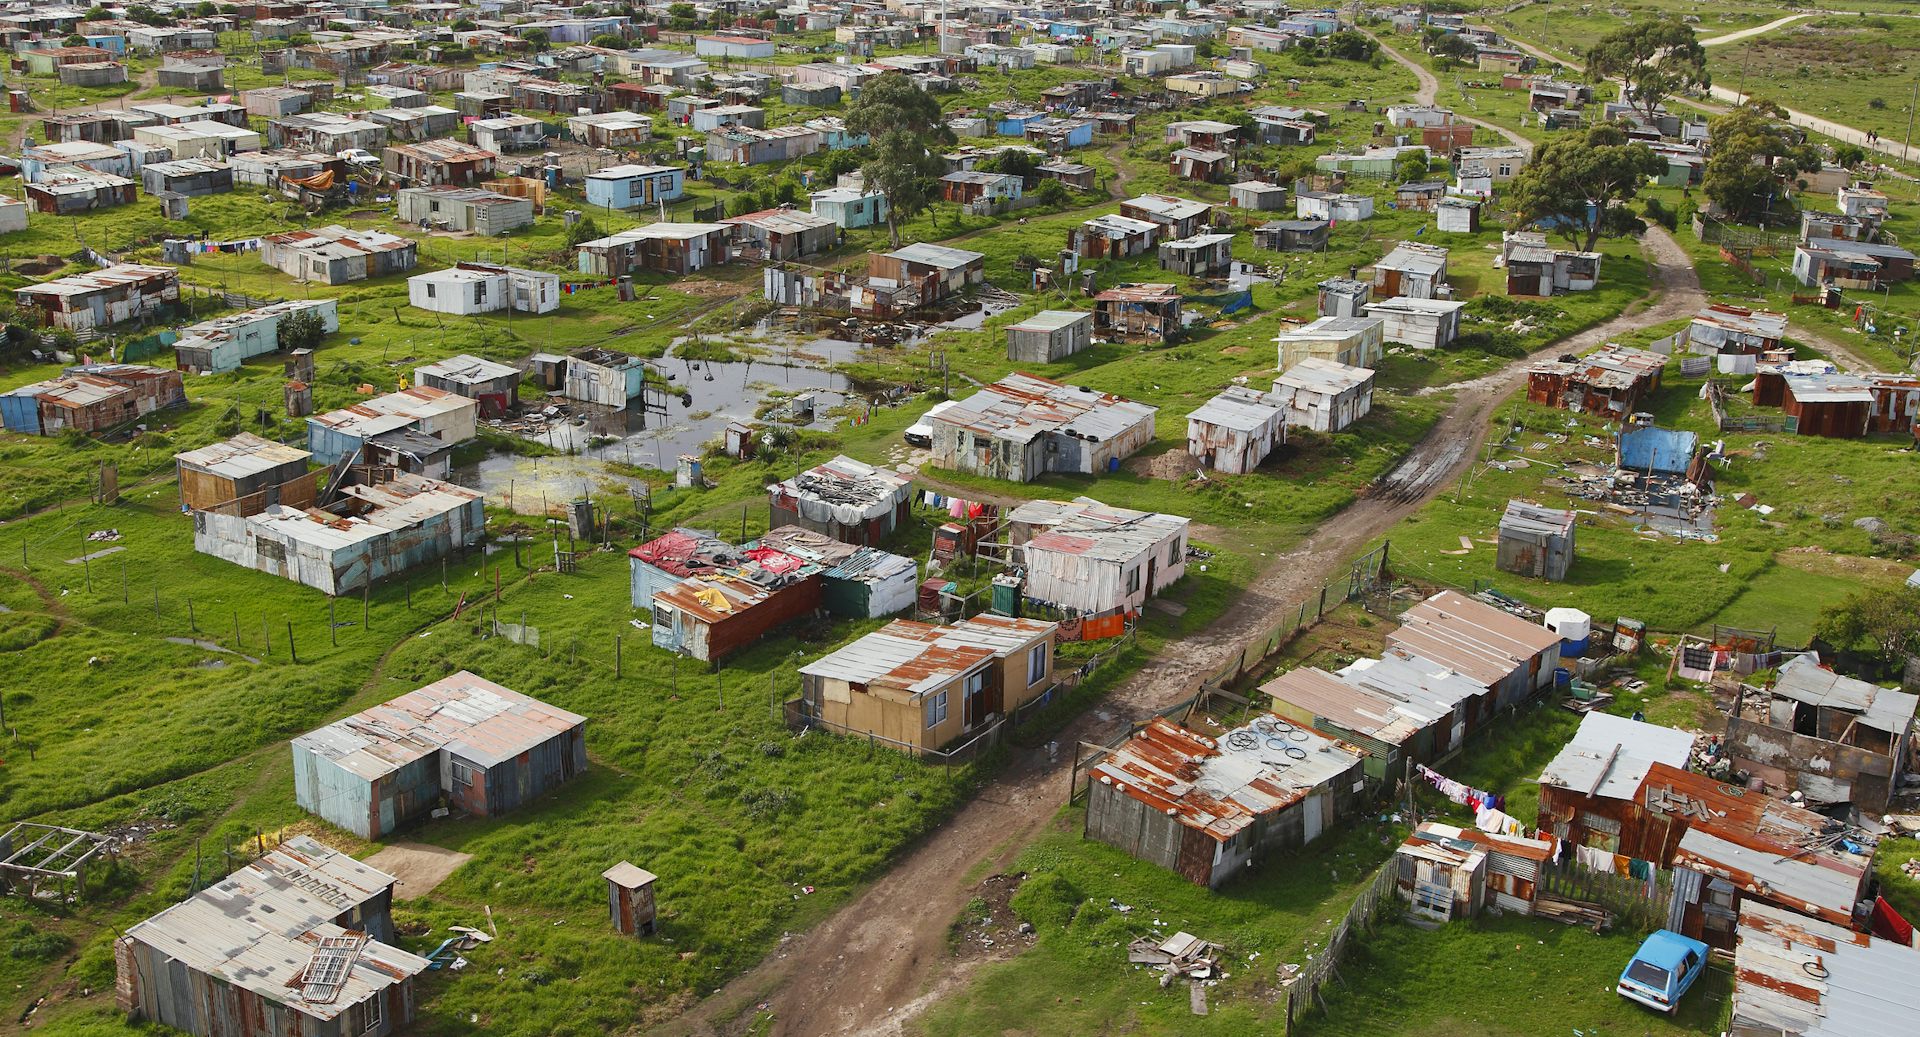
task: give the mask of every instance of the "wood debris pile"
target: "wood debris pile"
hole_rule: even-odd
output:
[[[1166,987],[1177,977],[1204,980],[1215,978],[1219,973],[1218,956],[1221,950],[1219,946],[1182,931],[1158,942],[1152,937],[1136,938],[1129,946],[1128,962],[1149,965],[1162,970],[1161,985]]]
[[[1536,897],[1533,908],[1533,915],[1590,929],[1597,933],[1610,926],[1611,916],[1602,906],[1596,903],[1571,900],[1542,893]]]

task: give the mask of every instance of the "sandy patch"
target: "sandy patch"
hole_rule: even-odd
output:
[[[395,899],[401,901],[417,899],[428,894],[446,879],[460,866],[470,859],[472,855],[426,844],[410,843],[395,843],[366,859],[365,863],[395,876],[398,880],[394,894]]]

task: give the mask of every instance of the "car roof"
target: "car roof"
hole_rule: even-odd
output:
[[[1666,968],[1670,971],[1677,971],[1685,955],[1691,950],[1698,959],[1705,960],[1709,947],[1704,943],[1667,930],[1659,930],[1649,936],[1633,958]]]

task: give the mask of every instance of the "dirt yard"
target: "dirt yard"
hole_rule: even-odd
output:
[[[398,880],[393,897],[399,901],[418,899],[428,894],[469,859],[472,855],[426,844],[410,843],[392,844],[366,859],[365,863],[395,876]]]

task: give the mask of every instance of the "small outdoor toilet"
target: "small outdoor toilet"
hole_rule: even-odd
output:
[[[653,886],[657,876],[628,862],[623,861],[602,873],[608,884],[609,907],[612,924],[617,932],[639,936],[651,935],[655,932],[656,912]]]
[[[1024,581],[1021,577],[1009,574],[1002,574],[993,577],[991,595],[991,611],[996,614],[1019,619],[1021,614],[1022,596]]]
[[[1546,611],[1543,624],[1561,638],[1561,655],[1568,658],[1583,656],[1589,646],[1592,629],[1592,619],[1586,612],[1568,607],[1555,607]]]

